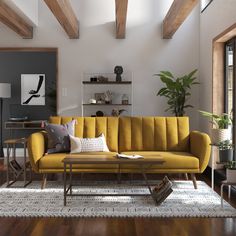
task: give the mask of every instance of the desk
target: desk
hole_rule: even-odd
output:
[[[34,120],[30,121],[9,121],[5,122],[5,129],[11,129],[9,130],[18,129],[25,129],[23,130],[31,129],[29,130],[36,129],[43,129],[43,125],[42,125],[45,120]]]

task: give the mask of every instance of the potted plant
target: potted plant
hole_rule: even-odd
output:
[[[157,96],[163,96],[167,98],[168,100],[167,105],[168,103],[168,108],[164,111],[168,111],[170,110],[176,116],[184,116],[186,107],[187,108],[192,108],[193,106],[189,104],[186,104],[187,100],[189,99],[191,95],[190,91],[192,86],[200,83],[196,81],[196,77],[194,77],[194,76],[197,71],[196,69],[188,74],[181,77],[175,78],[170,71],[162,71],[158,74],[155,74],[155,76],[159,76],[161,81],[166,85],[158,91]]]
[[[213,144],[218,144],[223,141],[231,139],[231,129],[228,127],[232,125],[232,120],[229,114],[225,113],[223,113],[220,115],[200,110],[199,112],[204,116],[210,118],[210,122],[214,125],[214,128],[212,128],[211,140]]]
[[[233,146],[231,140],[225,140],[221,142],[220,142],[218,146],[219,150],[219,158],[221,163],[224,163],[229,162],[233,160]]]
[[[234,183],[236,183],[236,161],[232,161],[228,162],[225,166],[226,168],[226,174],[227,182]]]

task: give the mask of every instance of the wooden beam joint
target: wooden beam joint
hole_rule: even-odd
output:
[[[78,39],[79,37],[79,23],[77,18],[73,10],[69,0],[44,0],[44,1],[54,15],[65,31],[71,40],[72,39]]]
[[[119,39],[124,39],[126,34],[126,20],[127,16],[128,0],[117,0],[115,1],[116,7],[116,38]]]
[[[200,0],[174,0],[163,22],[163,38],[166,39],[170,39],[175,33],[191,12],[195,6],[196,6],[199,1]]]
[[[0,1],[0,21],[4,24],[10,28],[22,37],[26,39],[32,39],[33,35],[33,27],[26,22],[22,17],[15,12],[12,8],[2,1]]]

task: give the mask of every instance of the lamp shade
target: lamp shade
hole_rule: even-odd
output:
[[[11,96],[11,84],[9,83],[0,83],[0,98],[10,98]]]

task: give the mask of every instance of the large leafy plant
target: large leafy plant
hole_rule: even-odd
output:
[[[156,77],[157,75],[160,79],[165,85],[166,86],[162,88],[158,91],[157,96],[163,96],[167,98],[168,99],[167,103],[169,107],[164,111],[170,111],[177,116],[183,116],[185,113],[185,109],[188,108],[192,108],[193,106],[189,104],[186,104],[191,95],[190,91],[192,86],[200,83],[196,81],[195,73],[196,75],[197,70],[194,70],[188,74],[181,77],[175,78],[170,71],[162,71],[158,74],[155,74]]]
[[[224,129],[228,128],[228,126],[232,124],[232,120],[230,114],[224,113],[223,113],[220,115],[219,115],[205,111],[200,111],[202,110],[198,111],[204,116],[210,118],[210,122],[214,124],[212,125],[216,125],[214,126],[219,129]]]

